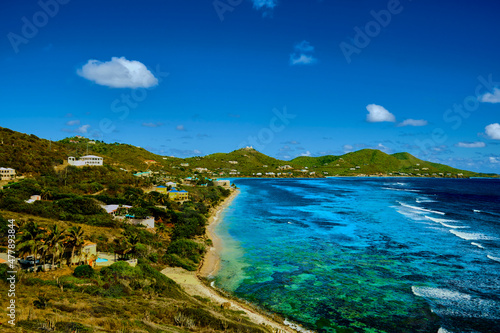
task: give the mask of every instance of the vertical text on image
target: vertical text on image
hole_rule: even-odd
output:
[[[8,266],[10,270],[7,272],[7,276],[8,288],[7,295],[9,299],[7,310],[7,315],[9,318],[8,323],[13,326],[15,326],[16,312],[16,281],[17,271],[15,270],[16,266],[16,257],[15,253],[16,243],[16,232],[14,222],[16,221],[10,218],[8,225]]]

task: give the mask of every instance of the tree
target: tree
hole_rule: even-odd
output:
[[[51,190],[49,189],[43,189],[41,192],[41,199],[44,200],[48,200],[52,198],[53,196],[53,194]]]
[[[126,240],[128,249],[127,252],[133,254],[131,255],[136,255],[137,253],[137,248],[140,243],[139,242],[139,237],[136,235],[138,234],[132,234],[128,236]]]
[[[162,194],[160,194],[157,199],[157,202],[161,205],[165,205],[169,200],[169,199],[168,195]]]
[[[20,242],[18,245],[18,251],[24,255],[29,254],[33,254],[34,260],[34,264],[36,267],[36,262],[39,250],[43,244],[42,240],[44,235],[44,231],[39,227],[38,223],[31,221],[21,228],[20,237]]]
[[[52,262],[51,267],[54,267],[55,261],[56,256],[63,253],[64,251],[64,245],[63,241],[65,237],[64,233],[61,231],[58,225],[53,225],[51,229],[46,243],[49,249],[49,250],[52,254]]]
[[[72,250],[70,262],[68,266],[72,266],[74,257],[75,251],[76,250],[77,250],[83,245],[84,241],[84,232],[80,226],[76,227],[71,227],[68,231],[69,243],[71,247],[72,245]]]
[[[156,229],[160,234],[165,232],[166,231],[166,227],[164,223],[158,223]]]

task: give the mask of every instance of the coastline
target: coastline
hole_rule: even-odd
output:
[[[212,245],[205,254],[198,270],[198,275],[203,278],[209,278],[215,275],[220,268],[220,253],[222,249],[222,241],[215,232],[215,228],[221,222],[220,216],[226,208],[227,208],[240,192],[239,190],[233,190],[233,192],[218,206],[215,209],[210,215],[207,222],[206,233],[207,237],[212,240]]]
[[[290,323],[286,324],[286,321],[278,320],[270,315],[263,313],[260,309],[234,297],[226,295],[214,287],[206,284],[207,278],[214,276],[220,267],[220,252],[222,248],[222,242],[215,232],[215,228],[221,220],[220,215],[231,203],[240,192],[239,190],[234,190],[226,199],[212,211],[207,222],[206,234],[212,241],[212,245],[207,251],[197,272],[190,272],[182,268],[176,267],[167,267],[161,272],[182,286],[185,292],[192,296],[199,296],[207,298],[219,305],[230,303],[230,310],[243,311],[250,320],[255,323],[269,328],[273,331],[294,333],[299,332],[301,327],[294,328],[295,325]]]

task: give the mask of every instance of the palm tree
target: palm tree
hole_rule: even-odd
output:
[[[72,250],[70,262],[68,266],[72,266],[74,257],[75,252],[75,248],[76,249],[80,248],[83,245],[84,241],[83,236],[84,238],[84,232],[80,226],[76,227],[71,227],[68,231],[69,244],[72,246]]]
[[[150,202],[154,204],[156,200],[155,199],[157,195],[155,194],[158,192],[152,191],[150,192],[149,192],[144,196],[145,200]]]
[[[165,223],[158,223],[156,229],[159,233],[163,233],[167,230],[166,229]]]
[[[137,246],[139,243],[139,237],[135,234],[131,234],[133,235],[129,235],[126,240],[127,244],[127,252],[131,253],[132,255],[136,255],[137,253]]]
[[[58,225],[53,225],[50,231],[50,234],[47,240],[47,246],[49,247],[49,251],[52,252],[52,261],[51,268],[54,267],[55,261],[56,256],[59,254],[64,252],[64,247],[63,242],[64,238],[64,234],[60,229]]]
[[[20,242],[18,245],[18,251],[24,255],[29,254],[33,254],[35,268],[36,266],[36,262],[39,250],[42,245],[43,231],[36,222],[32,221],[23,226],[19,233],[20,235]]]
[[[115,260],[118,253],[119,257],[119,258],[124,256],[130,251],[130,248],[126,238],[122,237],[118,238],[115,238],[113,241],[114,246]]]
[[[165,205],[165,204],[169,199],[168,200],[168,195],[162,194],[161,193],[157,200],[159,204],[164,205]]]

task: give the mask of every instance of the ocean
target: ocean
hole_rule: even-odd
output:
[[[300,324],[307,330],[323,332],[453,332],[500,332],[500,180],[484,179],[372,178],[284,179],[239,179],[232,180],[242,191],[225,211],[216,229],[224,244],[221,254],[221,267],[214,279],[215,285],[270,312],[278,313],[288,321]]]

